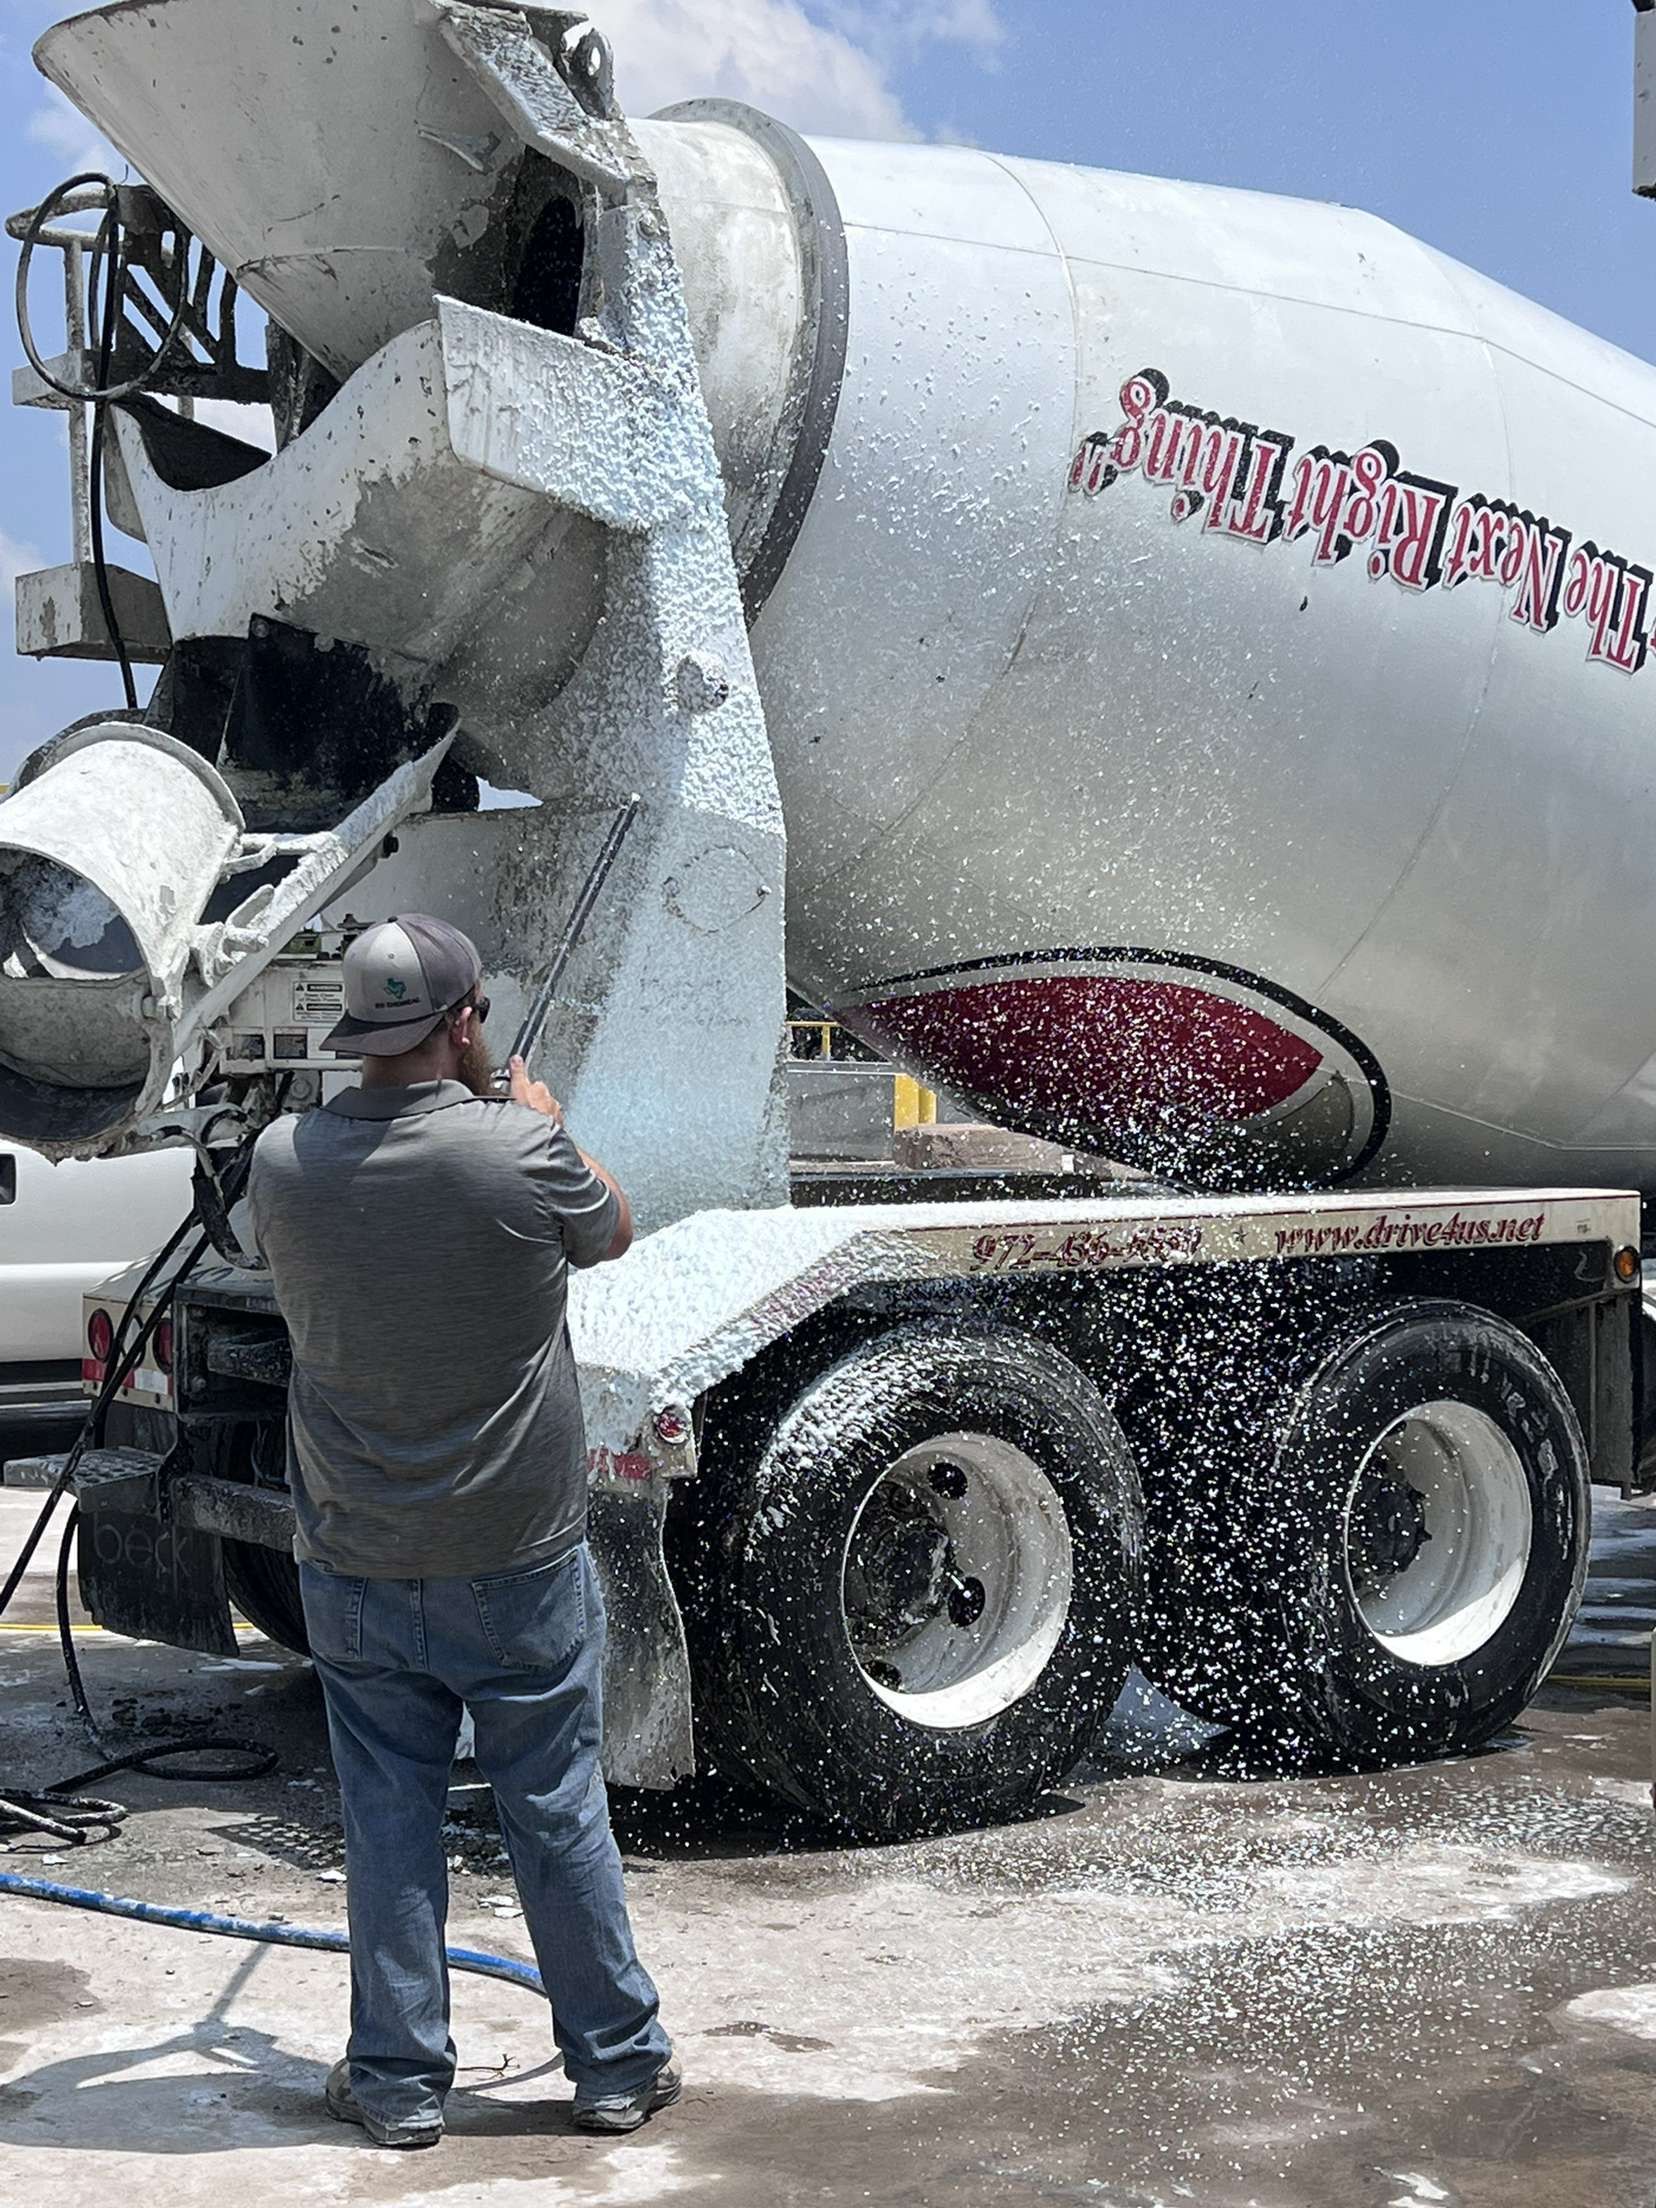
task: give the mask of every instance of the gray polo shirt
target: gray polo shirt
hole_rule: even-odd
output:
[[[350,1090],[318,1110],[280,1118],[258,1139],[247,1193],[255,1232],[292,1338],[294,1366],[289,1399],[289,1471],[298,1521],[297,1556],[347,1573],[377,1578],[486,1575],[550,1559],[582,1537],[586,1511],[586,1449],[574,1365],[566,1328],[566,1267],[599,1263],[615,1237],[618,1205],[562,1128],[525,1106],[480,1100],[456,1082]]]

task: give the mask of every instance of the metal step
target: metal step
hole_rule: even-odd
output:
[[[77,1497],[98,1494],[107,1508],[113,1502],[113,1491],[123,1487],[133,1489],[135,1501],[139,1494],[153,1495],[153,1481],[164,1460],[151,1452],[120,1447],[86,1450],[76,1467],[71,1487]],[[7,1488],[41,1489],[56,1487],[68,1458],[67,1452],[11,1458],[0,1470],[0,1484]]]
[[[16,583],[16,651],[34,658],[113,660],[117,657],[101,605],[93,562],[87,561],[20,574]],[[128,657],[135,662],[160,665],[166,658],[172,641],[161,590],[152,578],[112,565],[106,569],[115,616]]]

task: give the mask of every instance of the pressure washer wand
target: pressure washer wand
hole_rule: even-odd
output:
[[[530,1071],[559,984],[642,806],[641,796],[634,794],[616,816],[571,913],[544,980],[528,1010],[514,1042],[511,1055],[522,1060]],[[510,1086],[509,1067],[496,1070],[493,1080],[496,1093],[504,1094]]]

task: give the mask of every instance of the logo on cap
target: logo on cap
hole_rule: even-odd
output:
[[[343,957],[344,1016],[325,1038],[323,1047],[344,1055],[393,1057],[420,1045],[478,984],[483,970],[474,944],[454,926],[430,915],[409,914],[372,926],[350,942]]]

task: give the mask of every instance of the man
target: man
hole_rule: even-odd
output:
[[[248,1188],[253,1227],[293,1340],[288,1455],[307,1628],[324,1694],[344,1809],[352,1967],[350,2051],[327,2080],[327,2107],[389,2148],[435,2145],[455,2067],[445,1955],[447,1885],[441,1826],[463,1707],[474,1720],[476,1761],[490,1781],[582,2127],[630,2132],[681,2090],[653,1987],[635,1953],[600,1766],[603,1606],[585,1543],[586,1447],[565,1318],[566,1270],[618,1259],[632,1240],[630,1208],[612,1176],[571,1142],[555,1100],[513,1060],[510,1101],[490,1101],[480,961],[469,939],[438,919],[406,914],[357,936],[344,956],[345,1014],[325,1046],[361,1060],[361,1083],[308,1115],[281,1117],[258,1141]]]

